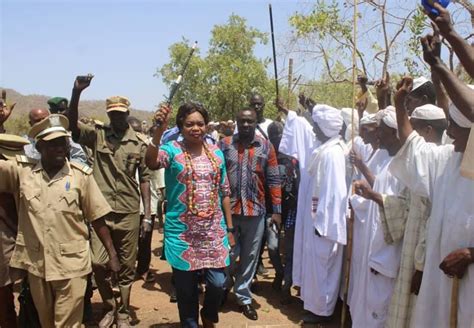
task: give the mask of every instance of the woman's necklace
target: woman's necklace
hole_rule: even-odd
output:
[[[202,218],[213,218],[218,202],[218,198],[221,176],[219,166],[215,157],[204,142],[203,146],[204,152],[212,166],[211,178],[213,178],[212,184],[212,188],[210,192],[209,203],[205,210],[198,211],[196,204],[195,189],[196,191],[196,182],[198,178],[197,174],[193,166],[192,156],[182,142],[182,147],[185,158],[186,180],[186,187],[188,192],[187,201],[187,209],[188,213]]]

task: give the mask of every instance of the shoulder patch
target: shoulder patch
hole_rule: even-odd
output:
[[[79,163],[74,161],[71,161],[70,164],[71,166],[76,168],[87,175],[93,174],[92,173],[93,171],[91,167],[86,164]]]
[[[16,160],[18,163],[27,164],[36,164],[38,161],[34,159],[30,158],[25,155],[16,155]]]

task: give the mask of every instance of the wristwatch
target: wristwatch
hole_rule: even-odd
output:
[[[235,227],[227,227],[226,230],[228,233],[234,233],[235,231]]]

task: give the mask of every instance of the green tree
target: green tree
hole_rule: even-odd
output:
[[[267,102],[266,117],[276,117],[276,111],[272,103],[274,99],[274,88],[272,80],[267,76],[267,67],[270,61],[268,58],[260,59],[254,55],[254,49],[257,44],[266,44],[268,40],[267,34],[247,25],[245,18],[232,14],[225,25],[217,25],[212,29],[208,53],[203,57],[198,50],[194,53],[184,77],[182,84],[173,101],[173,105],[175,108],[185,101],[197,101],[203,104],[210,112],[213,120],[233,119],[238,110],[247,105],[250,95],[257,92],[262,94]],[[159,68],[155,75],[162,78],[164,82],[169,88],[181,70],[190,49],[188,40],[184,39],[169,48],[170,62]]]

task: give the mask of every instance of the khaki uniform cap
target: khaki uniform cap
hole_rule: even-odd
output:
[[[107,112],[114,111],[126,112],[129,110],[130,102],[126,97],[118,96],[111,96],[113,97],[109,97],[106,101],[106,110]]]
[[[47,117],[41,121],[33,125],[29,132],[28,136],[37,140],[43,140],[47,141],[52,140],[56,138],[63,137],[69,137],[70,135],[67,130],[69,126],[69,122],[66,116],[59,114],[52,114]]]
[[[10,160],[14,159],[18,155],[23,155],[24,151],[23,147],[31,142],[26,139],[17,135],[5,134],[0,134],[0,154],[6,158]]]

